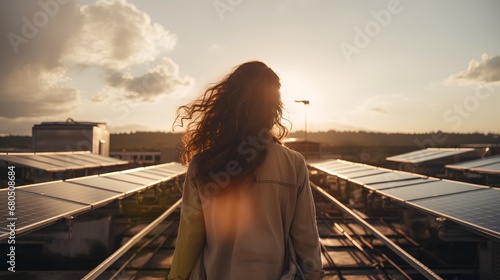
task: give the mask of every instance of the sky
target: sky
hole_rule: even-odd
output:
[[[304,130],[306,119],[308,131],[347,130],[414,133],[443,131],[448,132],[500,133],[497,123],[500,118],[500,40],[498,36],[500,1],[479,1],[451,0],[436,1],[386,0],[365,1],[299,0],[100,0],[96,1],[56,0],[24,1],[10,0],[0,2],[0,134],[30,135],[32,126],[45,121],[65,121],[68,117],[78,121],[106,122],[112,133],[138,131],[171,131],[177,107],[189,103],[202,94],[209,84],[217,82],[238,65],[251,60],[262,60],[279,75],[282,83],[281,94],[292,131]],[[310,105],[293,102],[296,100],[310,100]],[[184,128],[175,128],[180,133]]]

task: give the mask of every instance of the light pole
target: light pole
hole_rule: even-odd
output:
[[[307,133],[307,107],[305,107],[305,142],[305,157],[307,160],[308,152]],[[310,103],[310,101],[308,100],[295,100],[296,103],[303,103],[305,105],[309,105]]]

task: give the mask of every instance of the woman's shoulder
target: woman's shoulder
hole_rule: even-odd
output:
[[[273,143],[269,144],[268,149],[269,153],[273,154],[274,152],[275,156],[278,156],[285,157],[290,159],[290,160],[302,162],[304,161],[304,158],[302,154],[283,145],[278,143]]]

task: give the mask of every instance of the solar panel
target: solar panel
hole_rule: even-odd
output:
[[[492,164],[485,166],[483,166],[475,168],[471,168],[470,171],[475,172],[481,173],[496,174],[500,174],[500,163],[494,163],[496,164]]]
[[[360,177],[368,175],[374,175],[372,174],[382,173],[383,171],[375,169],[375,168],[366,167],[362,166],[365,168],[361,169],[351,170],[345,172],[343,171],[337,172],[337,176],[343,179],[347,179],[345,180],[355,177]]]
[[[53,182],[38,184],[19,188],[16,190],[20,190],[47,196],[55,197],[76,202],[92,205],[96,205],[119,197],[123,195],[121,192],[99,189],[64,181],[56,181],[58,182]]]
[[[485,188],[478,191],[474,191],[418,200],[409,202],[409,204],[413,205],[432,213],[449,218],[449,219],[490,234],[500,237],[500,202],[500,190],[492,188]]]
[[[485,158],[470,161],[453,164],[447,165],[446,164],[446,168],[457,169],[464,170],[464,169],[481,167],[485,167],[488,165],[494,164],[496,163],[500,163],[500,155],[496,155],[498,156],[493,156]]]
[[[32,159],[30,160],[37,161],[47,163],[56,166],[61,167],[61,169],[66,169],[64,162],[59,161],[47,158],[42,157],[44,156],[34,155],[24,155],[21,157],[28,159]]]
[[[429,148],[425,150],[421,150],[399,155],[386,158],[386,160],[399,162],[418,163],[423,162],[440,158],[448,157],[454,155],[471,152],[475,150],[472,148]]]
[[[162,175],[154,173],[150,173],[143,170],[139,171],[128,173],[125,174],[130,174],[136,176],[138,176],[152,180],[158,180],[163,181],[170,178],[169,176],[164,174]]]
[[[395,181],[391,181],[373,184],[365,184],[364,186],[369,189],[377,190],[381,190],[399,187],[409,185],[419,184],[429,182],[430,179],[420,178],[416,178],[412,179]]]
[[[336,161],[338,160],[333,160],[335,161],[332,161],[320,164],[314,164],[314,166],[322,167],[324,168],[328,168],[337,166],[343,166],[347,165],[347,163]]]
[[[144,189],[146,186],[142,184],[121,181],[112,179],[102,176],[90,176],[88,177],[78,178],[67,180],[65,181],[94,187],[128,194]]]
[[[422,149],[424,150],[420,150],[402,154],[394,156],[387,158],[387,160],[402,161],[413,161],[413,160],[429,156],[430,155],[438,153],[439,152],[434,150]]]
[[[456,193],[468,191],[476,191],[484,189],[480,187],[475,185],[450,181],[430,181],[428,178],[426,183],[399,187],[387,189],[377,191],[377,192],[386,196],[389,196],[395,199],[403,201],[408,201],[442,195],[446,195]]]
[[[52,154],[54,155],[43,155],[44,158],[48,158],[65,162],[68,165],[72,165],[72,164],[76,166],[77,167],[72,169],[83,168],[91,168],[96,166],[96,163],[92,163],[87,161],[82,160],[84,159],[83,155],[79,155],[82,157],[77,157],[77,155],[72,154],[56,155]],[[66,168],[70,168],[72,167],[68,167]],[[99,166],[98,163],[97,166]]]
[[[388,172],[381,169],[371,169],[369,170],[368,170],[352,173],[347,174],[349,177],[351,179],[368,176],[380,174],[386,173]]]
[[[133,173],[113,173],[115,174],[105,175],[101,175],[101,177],[103,177],[133,183],[140,184],[145,186],[149,186],[155,184],[159,182],[159,180],[154,179],[150,179],[133,175]]]
[[[187,171],[187,168],[186,168],[183,170],[174,170],[166,168],[147,168],[144,170],[155,170],[153,171],[157,173],[161,172],[163,174],[167,174],[165,173],[172,174],[179,174],[183,173]]]
[[[385,172],[387,173],[376,174],[368,176],[352,178],[350,181],[361,185],[366,184],[368,185],[381,183],[394,181],[409,180],[416,179],[420,179],[423,177],[418,175],[410,173],[396,172]]]
[[[90,206],[39,195],[26,192],[18,191],[16,194],[16,204],[15,217],[17,218],[16,223],[16,232],[19,233],[27,231],[40,226],[46,225],[59,219],[62,217],[76,214],[90,209]],[[4,202],[7,201],[7,190],[0,190],[0,201]],[[0,211],[0,219],[3,221],[7,221],[8,215],[8,211],[4,210]],[[2,222],[1,225],[2,231],[6,231],[6,223]],[[0,236],[0,239],[5,238],[5,236]]]
[[[153,168],[147,168],[149,169],[144,169],[142,172],[150,174],[153,174],[163,176],[176,176],[173,174],[177,174],[179,172],[166,172],[166,171]]]
[[[2,160],[14,163],[39,169],[45,170],[51,172],[59,171],[60,170],[64,170],[64,168],[60,166],[58,166],[44,162],[39,161],[28,158],[21,157],[17,156],[7,155],[1,155],[0,158]]]
[[[155,167],[155,169],[159,169],[170,170],[174,171],[185,172],[187,169],[187,167],[178,163],[167,163],[169,164],[160,165]]]
[[[37,156],[37,160],[43,161],[49,163],[53,163],[54,165],[58,165],[62,166],[66,169],[71,169],[75,170],[78,169],[82,169],[85,167],[72,161],[69,161],[61,156],[62,155],[57,156],[45,155],[35,155],[36,158]]]
[[[69,153],[65,152],[59,153],[48,153],[13,153],[0,155],[0,160],[7,161],[22,165],[44,170],[48,172],[55,172],[64,171],[69,169],[73,170],[87,168],[125,164],[128,162],[91,153]]]
[[[347,166],[343,166],[336,168],[318,168],[318,169],[333,175],[341,174],[350,171],[356,171],[365,170],[366,168],[362,166],[358,165],[345,165]]]

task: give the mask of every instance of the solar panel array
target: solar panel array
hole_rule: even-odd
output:
[[[55,152],[33,153],[0,153],[0,160],[26,166],[50,172],[57,172],[69,170],[73,170],[121,165],[127,164],[129,162],[92,153],[87,151],[88,152]]]
[[[7,207],[8,195],[8,189],[0,189],[0,197],[1,205],[5,205],[0,211],[0,240],[7,238],[9,234],[7,226],[9,218],[15,218],[16,232],[18,234],[40,228],[56,221],[64,217],[70,217],[96,208],[107,204],[115,200],[146,189],[156,184],[170,180],[185,173],[188,168],[178,163],[169,163],[159,165],[132,169],[123,171],[77,178],[61,181],[55,181],[23,186],[15,189],[15,212],[13,216],[9,215]]]
[[[461,154],[470,153],[474,152],[476,150],[472,148],[428,148],[426,149],[420,150],[407,153],[386,158],[386,160],[390,161],[408,163],[415,163],[413,164],[444,158]]]
[[[461,171],[467,171],[475,173],[491,174],[495,174],[500,175],[500,155],[495,155],[497,156],[492,156],[475,160],[459,163],[444,166],[449,169]]]
[[[417,174],[392,170],[340,160],[326,160],[322,161],[307,162],[309,166],[361,186],[381,195],[435,215],[445,218],[496,238],[500,238],[500,193],[499,189],[473,184],[428,177]]]

